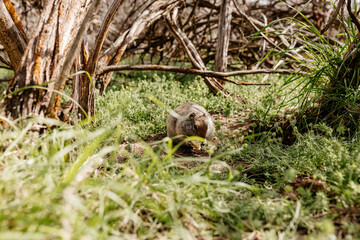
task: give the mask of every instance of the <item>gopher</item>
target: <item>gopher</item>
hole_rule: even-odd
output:
[[[212,118],[210,114],[201,106],[193,102],[188,102],[179,106],[171,113],[167,119],[167,133],[168,137],[174,137],[179,135],[190,136],[199,136],[205,139],[210,140],[213,138],[215,130],[215,126]],[[179,142],[185,138],[183,137],[174,139],[175,142]]]

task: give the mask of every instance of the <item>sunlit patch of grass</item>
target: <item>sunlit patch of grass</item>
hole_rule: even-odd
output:
[[[99,125],[107,124],[120,115],[124,118],[121,124],[126,131],[124,140],[130,140],[143,139],[157,134],[166,134],[166,119],[168,115],[168,109],[173,109],[183,103],[191,101],[198,103],[211,113],[219,113],[225,116],[230,116],[238,114],[245,111],[254,113],[250,113],[253,119],[264,119],[266,109],[269,103],[269,99],[264,100],[264,95],[272,97],[271,101],[275,101],[277,94],[272,94],[279,84],[283,83],[283,79],[277,75],[271,76],[269,80],[273,86],[238,86],[230,84],[225,84],[232,94],[229,98],[212,95],[201,78],[194,77],[183,80],[175,80],[173,74],[145,74],[138,75],[131,81],[125,78],[115,79],[113,84],[103,96],[97,98],[96,106],[97,112],[96,120]],[[241,81],[260,82],[263,76],[259,75],[251,78],[243,77],[237,77],[237,80]]]
[[[2,68],[0,68],[0,78],[12,77],[13,75],[13,71],[11,70],[6,69]]]

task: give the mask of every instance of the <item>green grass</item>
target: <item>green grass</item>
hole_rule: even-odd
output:
[[[302,118],[305,114],[309,122],[318,123],[325,123],[335,129],[350,129],[350,131],[355,133],[359,131],[360,110],[359,105],[360,101],[358,95],[360,85],[359,76],[359,68],[358,63],[360,58],[359,49],[360,44],[358,36],[358,31],[355,25],[347,15],[343,16],[347,21],[343,28],[339,32],[335,39],[339,39],[337,43],[326,34],[321,34],[319,29],[305,16],[299,13],[303,17],[302,21],[290,18],[281,20],[285,22],[291,22],[298,27],[298,31],[294,33],[297,39],[301,39],[303,45],[301,51],[301,57],[294,56],[293,63],[297,65],[300,69],[308,71],[308,75],[294,75],[285,81],[281,89],[286,89],[282,105],[290,107],[294,109],[293,113],[298,118]],[[276,52],[276,54],[284,54],[288,49],[280,53]],[[343,135],[342,131],[338,131],[339,135]],[[358,9],[356,3],[354,8]],[[291,35],[289,39],[295,37]],[[289,92],[294,91],[290,95]]]
[[[271,76],[269,80],[272,84],[270,87],[237,86],[229,84],[225,85],[231,92],[233,96],[226,98],[210,94],[207,87],[200,78],[192,77],[181,80],[175,80],[173,74],[144,74],[137,77],[125,87],[115,82],[103,96],[97,98],[96,106],[97,116],[97,124],[101,126],[122,117],[121,126],[127,132],[123,134],[127,140],[132,141],[155,136],[159,134],[166,134],[166,119],[168,115],[168,109],[172,109],[183,103],[191,101],[195,102],[203,106],[211,113],[219,113],[225,117],[237,115],[245,111],[250,111],[251,118],[254,120],[261,120],[266,117],[268,119],[277,114],[277,110],[272,110],[270,115],[267,113],[269,104],[276,101],[278,94],[273,94],[275,89],[283,82],[283,78],[279,78],[279,76]],[[239,81],[261,82],[263,75],[250,78],[238,78]],[[122,83],[126,82],[126,78],[120,78],[116,80]]]
[[[359,44],[353,28],[343,44],[333,45],[310,24],[297,21],[301,29],[297,34],[305,39],[304,52],[307,57],[296,62],[310,71],[310,76],[288,76],[271,75],[268,81],[273,84],[267,87],[226,85],[232,94],[229,98],[209,94],[207,87],[200,78],[190,76],[182,78],[173,74],[126,72],[118,76],[103,96],[96,96],[96,114],[94,122],[74,126],[48,119],[31,118],[17,120],[0,128],[0,239],[242,239],[249,236],[267,239],[360,239],[360,136],[358,130],[358,117],[350,112],[342,112],[345,108],[358,110],[358,76],[356,64],[348,72],[341,86],[333,91],[331,82],[335,82],[353,56],[357,59],[357,55],[346,55],[351,43]],[[173,155],[174,149],[171,139],[165,138],[168,110],[188,101],[193,101],[203,106],[212,114],[220,115],[240,125],[247,122],[270,127],[277,131],[250,132],[247,136],[242,136],[240,129],[230,131],[223,122],[215,122],[217,148],[204,150],[205,157],[178,157]],[[332,107],[324,116],[327,121],[314,122],[306,117],[298,131],[299,113],[306,113],[308,109],[320,105]],[[276,119],[290,120],[296,139],[291,145],[283,145],[280,132],[284,131]],[[261,82],[265,75],[237,77],[239,81]],[[44,134],[39,135],[32,127],[38,123],[50,126]],[[320,40],[315,42],[305,36],[303,31],[315,33]],[[137,143],[143,151],[134,151],[130,145]],[[9,73],[0,71],[0,77]]]
[[[13,76],[13,72],[12,70],[8,70],[6,69],[0,68],[0,77],[3,78],[9,77]]]
[[[332,239],[341,232],[344,239],[358,239],[360,230],[358,210],[360,206],[359,166],[360,162],[360,139],[355,135],[350,142],[335,136],[333,130],[325,125],[315,125],[313,129],[321,129],[322,136],[311,131],[304,135],[297,133],[298,139],[292,146],[286,146],[271,133],[265,133],[257,140],[217,135],[219,143],[214,156],[202,158],[179,158],[171,155],[172,147],[167,138],[149,144],[143,143],[144,153],[134,153],[119,143],[137,141],[164,136],[167,110],[187,101],[195,101],[205,107],[212,113],[233,116],[247,111],[252,119],[267,121],[279,112],[277,105],[281,96],[276,94],[284,79],[273,75],[269,81],[274,84],[270,87],[242,87],[227,85],[234,95],[228,98],[210,95],[203,82],[196,78],[177,80],[170,74],[139,74],[125,87],[115,82],[103,97],[97,97],[95,125],[73,126],[51,120],[32,119],[15,122],[15,127],[4,127],[0,133],[0,239],[86,239],[189,239],[218,237],[228,239],[241,239],[252,234],[258,234],[263,239]],[[30,129],[35,122],[58,126],[49,129],[45,134],[39,135]],[[263,75],[240,80],[261,81]],[[306,179],[310,179],[310,185],[301,185]],[[268,111],[268,105],[274,106]]]

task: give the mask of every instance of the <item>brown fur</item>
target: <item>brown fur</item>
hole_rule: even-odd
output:
[[[169,137],[174,137],[179,135],[190,136],[199,136],[204,138],[208,140],[212,140],[215,130],[215,126],[211,117],[204,108],[197,104],[192,102],[188,102],[181,105],[174,109],[174,113],[170,114],[167,120],[167,133]],[[178,138],[173,140],[177,142],[184,138]]]
[[[205,116],[202,116],[198,118],[195,123],[197,127],[197,133],[196,135],[201,137],[206,138],[207,130],[208,132],[208,127],[207,120]]]

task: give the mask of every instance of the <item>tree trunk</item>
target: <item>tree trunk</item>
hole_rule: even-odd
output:
[[[146,29],[157,20],[163,16],[180,3],[178,0],[160,0],[156,1],[138,17],[131,27],[120,36],[115,43],[100,56],[100,52],[108,29],[114,15],[118,8],[121,4],[120,0],[114,3],[109,9],[104,22],[102,26],[93,51],[89,58],[89,62],[87,68],[86,68],[91,76],[93,82],[100,85],[100,95],[104,92],[109,84],[112,76],[112,72],[110,72],[101,76],[96,75],[105,67],[109,65],[117,65],[120,61],[128,46],[134,43],[139,37],[143,35]],[[79,103],[89,115],[94,115],[94,89],[87,76],[83,75],[77,83],[80,90],[79,93]],[[86,114],[80,109],[78,113],[84,118]]]
[[[77,91],[76,96],[79,104],[84,108],[77,112],[83,120],[87,114],[92,115],[95,113],[95,103],[94,98],[95,90],[93,85],[96,81],[95,73],[98,66],[98,59],[111,24],[115,16],[122,4],[123,4],[124,0],[114,0],[108,10],[104,20],[101,26],[99,33],[96,38],[94,47],[84,65],[84,69],[88,72],[89,76],[83,74],[76,82],[76,86],[75,91]],[[86,49],[83,49],[82,53],[82,57],[86,58],[87,47],[86,45]]]
[[[231,25],[231,17],[232,11],[231,4],[231,0],[223,0],[221,6],[218,27],[218,36],[216,49],[215,60],[215,71],[218,72],[225,72],[227,68],[227,58],[229,45]],[[219,80],[219,81],[222,85],[225,81]]]
[[[49,0],[46,5],[38,24],[38,26],[29,42],[21,62],[16,73],[14,81],[10,83],[6,93],[9,94],[18,91],[5,99],[5,111],[10,114],[13,118],[30,115],[45,117],[49,103],[51,95],[55,85],[54,81],[60,79],[64,64],[71,56],[77,53],[70,50],[74,40],[73,36],[76,36],[90,6],[93,0],[64,0],[60,1],[54,0]]]

